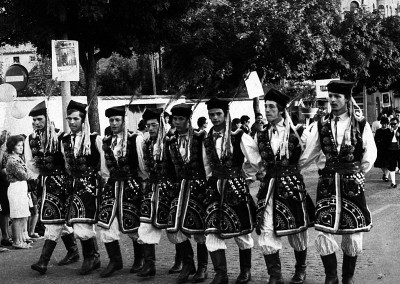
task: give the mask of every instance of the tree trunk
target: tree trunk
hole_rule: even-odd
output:
[[[94,55],[94,47],[88,49],[87,56],[87,68],[85,73],[86,77],[87,99],[89,106],[89,111],[88,116],[90,124],[91,132],[98,132],[100,135],[100,126],[98,108],[98,101],[96,89],[97,82],[96,81],[96,73],[97,61]]]

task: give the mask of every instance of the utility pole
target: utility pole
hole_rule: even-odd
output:
[[[65,132],[69,132],[69,127],[67,122],[65,118],[67,117],[67,107],[71,99],[71,93],[70,82],[68,81],[62,81],[61,84],[62,107],[63,121],[63,131]],[[61,25],[63,28],[63,33],[61,37],[62,40],[67,40],[68,36],[66,27],[67,23],[67,14],[66,9],[63,2],[61,1],[59,5],[59,18]]]

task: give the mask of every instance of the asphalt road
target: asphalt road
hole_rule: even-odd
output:
[[[102,268],[85,277],[77,274],[82,261],[69,266],[59,267],[55,264],[65,255],[65,249],[62,242],[58,244],[48,267],[47,275],[41,275],[30,269],[30,265],[36,262],[39,257],[43,243],[43,239],[34,244],[33,248],[28,250],[12,250],[0,254],[0,283],[118,283],[175,283],[176,275],[169,275],[168,270],[172,265],[174,254],[174,247],[168,241],[167,236],[163,235],[161,242],[156,249],[156,258],[157,274],[154,278],[143,279],[129,273],[133,260],[131,240],[127,236],[122,236],[121,245],[124,263],[124,268],[109,279],[100,278],[99,271],[107,265],[108,258],[103,244],[100,244]],[[363,253],[359,256],[355,275],[357,283],[400,283],[400,232],[398,225],[400,218],[400,187],[396,189],[389,188],[390,183],[386,183],[381,180],[382,175],[380,169],[373,169],[367,175],[366,192],[367,202],[372,213],[374,225],[370,233],[364,233],[364,242]],[[320,257],[315,253],[314,240],[316,233],[315,229],[310,229],[310,236],[307,275],[306,283],[323,283],[324,273]],[[261,251],[256,245],[252,257],[252,283],[266,283],[268,278],[266,267]],[[238,248],[233,240],[229,240],[227,254],[230,283],[234,283],[239,271]],[[294,254],[285,237],[283,249],[281,253],[283,272],[285,283],[289,283],[290,278],[294,268]],[[317,174],[314,167],[304,172],[306,185],[314,201],[317,181]],[[214,274],[210,260],[209,270],[210,274],[206,283],[210,283]],[[340,276],[342,259],[341,252],[338,252],[338,271]],[[254,196],[257,191],[257,184],[252,184],[251,191]],[[257,235],[253,232],[253,237],[257,240]],[[340,235],[336,238],[340,243]],[[395,175],[399,181],[400,175]],[[192,242],[194,249],[196,243]]]

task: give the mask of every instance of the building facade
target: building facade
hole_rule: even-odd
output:
[[[17,47],[7,45],[3,47],[0,47],[0,75],[4,80],[4,75],[7,70],[11,65],[15,64],[19,64],[23,66],[30,72],[33,67],[38,63],[38,57],[36,52],[36,48],[34,48],[30,43],[25,45],[21,45]]]
[[[342,12],[349,11],[355,11],[361,9],[371,12],[377,10],[385,17],[392,16],[400,16],[400,0],[342,0]]]

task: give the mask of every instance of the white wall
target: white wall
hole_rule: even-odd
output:
[[[27,115],[21,119],[16,119],[12,117],[11,113],[13,109],[13,103],[8,103],[0,102],[0,130],[6,129],[12,133],[10,134],[24,134],[29,135],[32,131],[31,118]],[[252,124],[255,120],[253,110],[253,100],[249,99],[245,99],[243,100],[236,100],[231,103],[230,108],[231,118],[239,118],[243,115],[249,115]],[[101,134],[103,134],[105,129],[108,125],[108,120],[104,114],[106,109],[113,106],[127,104],[130,98],[106,99],[99,97],[99,114],[100,118]],[[56,127],[61,129],[63,123],[61,97],[51,97],[49,101],[49,115],[51,119],[55,123]],[[22,98],[17,98],[16,104],[24,112],[28,114],[30,110],[44,99],[43,97],[26,97]],[[202,116],[206,117],[208,119],[207,109],[205,103],[201,102],[195,110],[192,119],[192,124],[194,128],[197,128],[197,119]],[[138,103],[156,104],[159,106],[165,105],[165,100],[155,99],[142,99],[140,100],[133,101],[133,104]],[[73,97],[73,100],[83,103],[86,103],[86,97]],[[261,112],[265,117],[264,105],[263,100],[260,100],[260,106]],[[177,103],[181,103],[185,101],[183,99],[176,102]],[[211,128],[211,122],[207,125]],[[167,109],[169,110],[173,105],[172,105]]]

